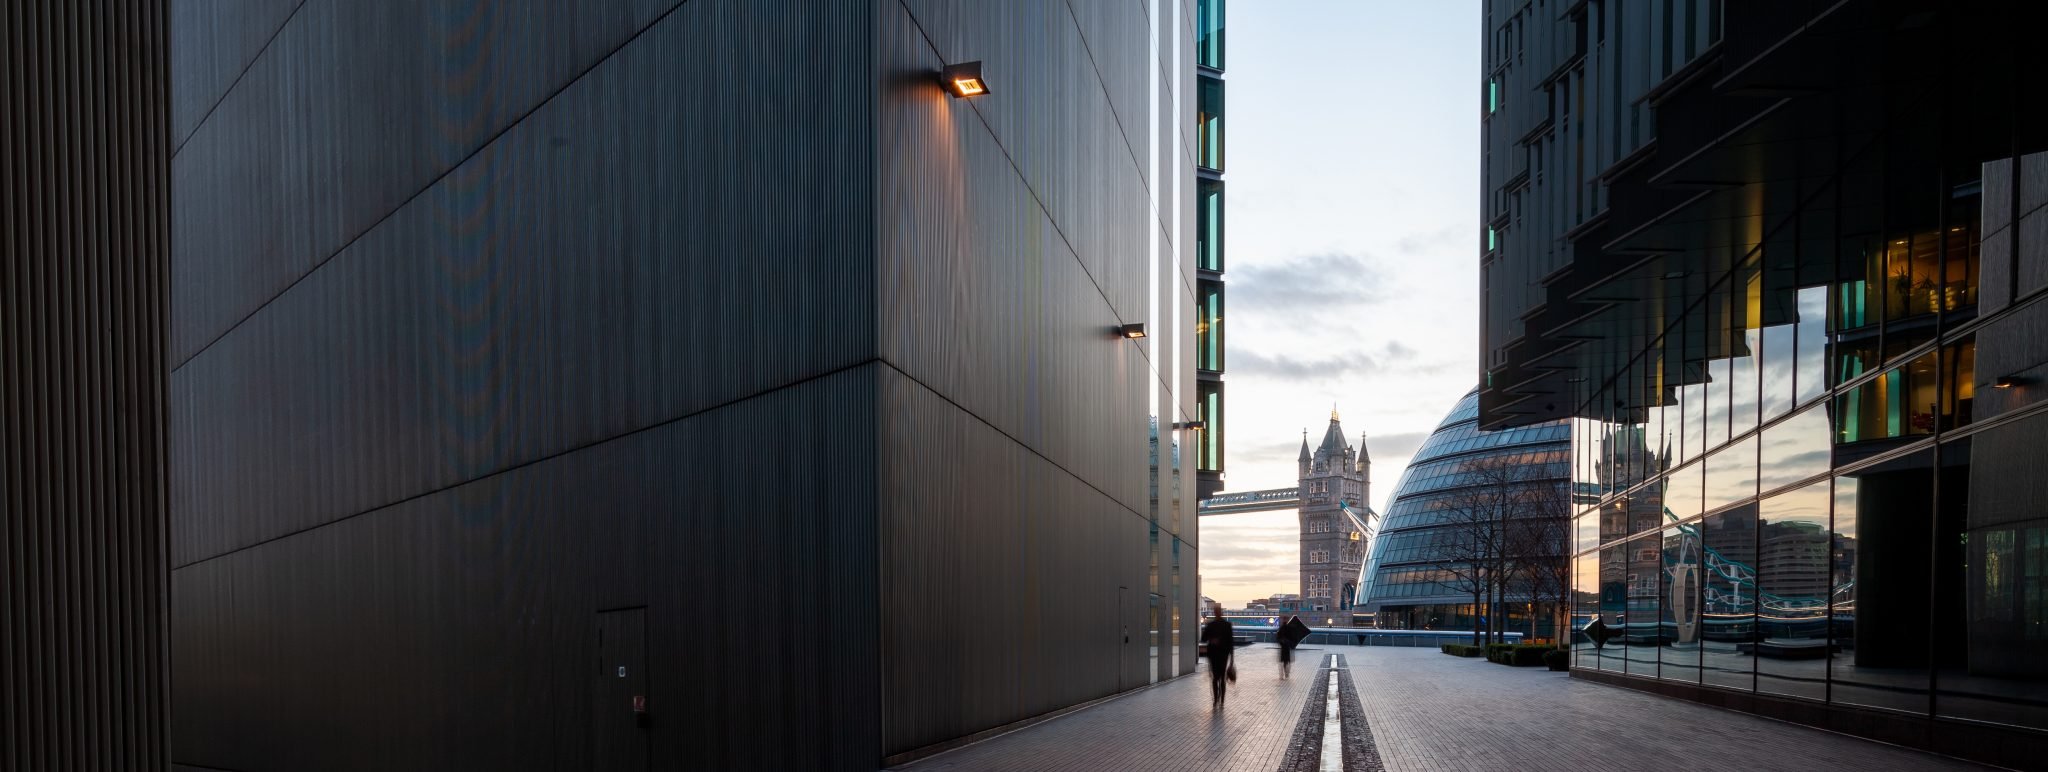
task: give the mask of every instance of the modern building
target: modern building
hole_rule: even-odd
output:
[[[1196,158],[1220,169],[1220,117],[1197,123],[1198,63],[1221,45],[1211,3],[812,2],[175,3],[169,29],[169,497],[172,764],[197,769],[869,769],[910,759],[992,729],[1192,671],[1195,660],[1195,421],[1220,426],[1197,385]],[[719,604],[733,598],[770,599],[771,614]]]
[[[1485,6],[1483,304],[1479,422],[1485,429],[1572,420],[1576,617],[1601,631],[1575,646],[1575,675],[2021,768],[2039,767],[2048,747],[2048,529],[2048,399],[2048,116],[2034,98],[2034,34],[2048,19],[2041,4],[1864,1],[1759,3],[1488,0]]]
[[[0,770],[94,771],[167,769],[168,640],[166,636],[164,352],[169,245],[165,119],[167,2],[148,0],[90,7],[67,0],[15,0],[0,12],[0,60],[0,256]]]
[[[1316,449],[1311,452],[1305,432],[1298,460],[1300,493],[1299,520],[1301,611],[1321,615],[1310,623],[1320,625],[1349,624],[1369,535],[1360,525],[1370,520],[1368,513],[1370,460],[1363,434],[1357,449],[1346,442],[1337,411],[1333,409],[1324,435]],[[1344,511],[1348,506],[1357,519]]]
[[[1223,489],[1225,468],[1224,393],[1225,348],[1224,323],[1225,218],[1223,173],[1225,152],[1224,95],[1224,17],[1226,0],[1195,0],[1197,123],[1195,135],[1196,279],[1196,413],[1206,430],[1196,438],[1197,496],[1207,499]]]
[[[1485,432],[1478,427],[1478,392],[1465,394],[1419,447],[1396,484],[1374,537],[1358,602],[1380,629],[1474,630],[1471,559],[1485,554],[1465,547],[1474,507],[1515,500],[1528,506],[1497,508],[1503,517],[1530,518],[1544,515],[1532,508],[1554,504],[1564,509],[1562,492],[1569,475],[1570,428],[1564,421]],[[1478,605],[1501,619],[1502,630],[1541,637],[1554,637],[1553,610],[1562,589],[1550,591],[1525,577],[1515,580],[1503,596]],[[1554,549],[1560,565],[1564,558],[1562,532]]]

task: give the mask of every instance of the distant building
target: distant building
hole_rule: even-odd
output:
[[[1363,450],[1364,436],[1356,450],[1345,441],[1338,414],[1333,408],[1326,431],[1318,447],[1311,451],[1305,431],[1298,462],[1301,505],[1299,509],[1301,610],[1326,613],[1325,619],[1335,619],[1338,611],[1348,612],[1352,608],[1365,555],[1366,535],[1342,509],[1347,504],[1359,517],[1364,519],[1369,498],[1369,455]]]
[[[1569,427],[1561,423],[1493,432],[1480,431],[1477,424],[1477,392],[1466,394],[1422,444],[1399,479],[1377,529],[1366,573],[1366,587],[1359,600],[1363,610],[1375,614],[1374,626],[1386,629],[1473,629],[1475,612],[1471,591],[1460,589],[1444,567],[1440,540],[1458,537],[1446,519],[1446,505],[1472,486],[1491,483],[1474,477],[1471,470],[1506,459],[1531,466],[1529,473],[1515,484],[1563,486],[1569,477]],[[1552,635],[1549,609],[1531,609],[1532,595],[1526,586],[1510,591],[1495,613],[1505,614],[1507,631],[1530,633],[1532,626],[1538,638]],[[1561,537],[1555,547],[1561,561],[1565,550]]]

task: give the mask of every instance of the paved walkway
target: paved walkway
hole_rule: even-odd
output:
[[[1273,772],[1281,766],[1319,665],[1332,653],[1343,653],[1380,760],[1390,772],[1495,772],[1499,770],[1699,769],[1832,771],[1913,770],[1982,772],[1987,767],[1621,688],[1601,685],[1536,668],[1511,668],[1442,655],[1432,649],[1326,646],[1302,650],[1291,681],[1277,678],[1277,649],[1264,644],[1239,652],[1239,681],[1224,712],[1210,711],[1206,666],[1189,675],[1078,712],[899,768],[919,772],[935,770],[1136,770]]]

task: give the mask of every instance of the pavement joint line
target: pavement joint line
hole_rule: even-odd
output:
[[[1337,655],[1332,654],[1332,667],[1327,670],[1328,676],[1324,685],[1325,691],[1323,731],[1319,770],[1323,772],[1334,772],[1344,768],[1345,748],[1343,734],[1343,709],[1338,681],[1341,670],[1336,666]]]

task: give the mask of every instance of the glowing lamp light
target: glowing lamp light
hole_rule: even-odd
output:
[[[1141,322],[1130,323],[1124,324],[1117,328],[1118,334],[1127,339],[1137,339],[1147,337],[1145,324]]]
[[[987,83],[982,77],[980,60],[949,65],[941,69],[940,80],[942,84],[954,98],[968,98],[988,94],[990,90]]]
[[[1205,421],[1196,420],[1196,421],[1179,422],[1175,424],[1175,428],[1194,431],[1202,431],[1205,427]]]
[[[1993,388],[2004,389],[2009,389],[2020,384],[2021,379],[2017,377],[2008,375],[2009,376],[2000,376],[1996,378],[1993,384]]]

